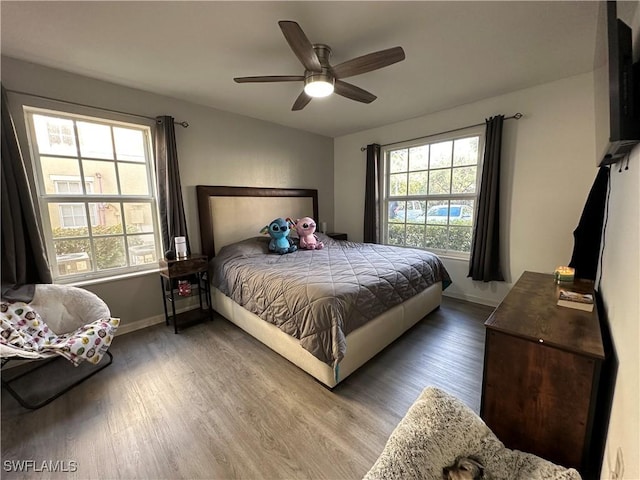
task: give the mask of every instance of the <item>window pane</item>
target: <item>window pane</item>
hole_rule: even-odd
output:
[[[121,190],[123,195],[149,195],[149,190],[147,180],[147,169],[146,165],[119,163],[118,165]]]
[[[446,250],[448,243],[447,238],[447,234],[448,228],[445,226],[429,226],[429,225],[425,228],[427,229],[426,236],[426,247],[431,248]]]
[[[471,243],[472,235],[472,227],[465,227],[453,226],[449,228],[449,249],[460,252],[470,252]]]
[[[390,151],[390,172],[392,173],[404,171],[408,171],[408,165],[407,158],[408,154],[407,149],[401,149],[401,150]]]
[[[479,137],[471,137],[469,138],[457,139],[454,143],[454,153],[453,164],[454,166],[469,165],[474,165],[478,163],[478,145]]]
[[[153,232],[153,226],[151,205],[147,203],[123,203],[126,226],[126,233],[128,234],[145,232],[146,233]]]
[[[403,173],[404,174],[398,174],[390,175],[390,196],[401,196],[407,194],[407,175]]]
[[[112,236],[110,237],[99,237],[94,239],[95,255],[97,267],[98,270],[102,270],[126,266],[124,243],[124,237],[120,236]]]
[[[156,247],[154,237],[153,235],[136,235],[127,237],[129,248],[130,261],[131,265],[153,264],[157,262],[156,253]]]
[[[391,221],[397,221],[404,220],[404,216],[400,217],[401,209],[398,201],[390,201],[388,205],[388,220]]]
[[[451,202],[449,221],[450,225],[460,225],[471,226],[474,218],[474,208],[475,200],[456,200]]]
[[[441,170],[433,170],[429,171],[429,194],[450,194],[451,176],[451,169],[443,169]]]
[[[436,225],[446,225],[448,220],[449,202],[447,201],[428,201],[427,204],[427,211],[426,218],[427,224]]]
[[[425,207],[426,201],[408,201],[406,207],[406,221],[409,223],[425,223]]]
[[[49,219],[54,238],[64,237],[87,236],[88,232],[86,214],[83,204],[65,202],[65,203],[48,203]]]
[[[113,159],[113,149],[111,135],[111,130],[109,126],[93,123],[78,121],[77,125],[80,144],[81,155],[84,157],[98,158]]]
[[[143,163],[146,161],[144,143],[144,136],[142,131],[133,129],[114,127],[113,131],[114,135],[117,160],[125,160]]]
[[[117,195],[118,191],[116,177],[115,162],[109,161],[83,160],[83,169],[86,183],[91,182],[92,186],[91,191],[87,190],[87,194],[106,195]]]
[[[427,193],[428,179],[428,171],[420,171],[422,172],[409,173],[409,195],[418,195]]]
[[[420,170],[424,170],[428,169],[429,151],[429,145],[423,145],[425,146],[414,147],[409,150],[409,168],[411,171]]]
[[[33,120],[38,148],[40,154],[51,154],[69,156],[77,156],[76,141],[73,126],[74,121],[41,115],[33,115]]]
[[[405,222],[406,220],[406,208],[407,202],[403,201],[399,201],[398,203],[397,201],[396,215],[395,219],[400,222]]]
[[[121,234],[123,233],[121,208],[119,204],[113,203],[96,202],[94,203],[89,203],[89,208],[92,216],[95,220],[92,230],[92,234],[95,236]]]
[[[444,142],[436,143],[431,145],[430,160],[430,168],[437,168],[450,167],[452,162],[452,153],[453,141],[446,141]]]
[[[388,240],[389,244],[394,245],[404,245],[405,239],[404,225],[392,224],[388,228]]]
[[[423,248],[426,246],[425,235],[425,226],[413,225],[408,225],[406,232],[406,245],[416,247]]]
[[[60,240],[54,242],[54,246],[56,255],[55,262],[57,271],[60,276],[72,275],[91,271],[92,267],[90,253],[90,243],[88,239],[74,239],[70,240]]]
[[[80,171],[77,159],[70,159],[47,157],[41,157],[40,160],[44,190],[48,194],[70,194],[68,182],[80,182]]]
[[[475,193],[476,189],[476,176],[477,166],[472,166],[470,167],[461,167],[452,169],[452,180],[451,193]]]

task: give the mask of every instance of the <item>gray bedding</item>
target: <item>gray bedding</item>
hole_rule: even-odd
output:
[[[331,366],[338,365],[346,350],[345,336],[350,332],[394,306],[403,302],[437,282],[443,281],[443,289],[451,283],[448,273],[438,257],[423,250],[374,244],[366,244],[334,240],[326,236],[320,236],[326,248],[319,250],[302,250],[282,255],[268,252],[269,237],[256,237],[223,247],[212,261],[212,285],[246,309],[290,335],[300,340],[302,346],[317,358]]]

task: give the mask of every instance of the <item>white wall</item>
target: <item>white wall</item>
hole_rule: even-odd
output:
[[[502,166],[502,196],[505,207],[501,215],[504,230],[501,238],[503,262],[507,282],[481,283],[467,279],[468,261],[445,258],[444,262],[454,281],[444,294],[490,305],[497,305],[524,271],[552,272],[556,266],[568,264],[573,250],[573,231],[578,223],[586,197],[597,172],[593,153],[595,146],[593,135],[594,116],[593,107],[593,84],[591,74],[584,74],[505,95],[491,98],[449,110],[346,136],[335,138],[335,229],[349,233],[349,239],[362,241],[364,200],[365,154],[360,148],[370,143],[386,144],[436,133],[483,122],[485,118],[499,114],[512,115],[517,112],[525,114],[521,120],[506,120],[504,128]]]
[[[618,172],[619,165],[612,166],[608,221],[606,227],[600,288],[607,313],[619,364],[603,467],[603,479],[613,478],[609,473],[615,469],[616,458],[620,449],[624,466],[624,479],[640,479],[640,473],[640,381],[640,357],[638,347],[640,341],[640,146],[636,146],[630,157],[628,171]]]
[[[629,157],[629,170],[619,173],[619,164],[612,167],[609,206],[609,215],[606,227],[602,257],[602,276],[600,286],[619,363],[601,479],[613,478],[611,472],[615,471],[617,456],[621,458],[624,473],[622,479],[640,479],[640,363],[639,345],[640,339],[640,146],[636,146]],[[640,8],[638,8],[632,21],[627,20],[635,33],[634,50],[634,61],[640,61]]]
[[[333,139],[230,113],[33,64],[2,56],[2,82],[5,88],[115,110],[153,117],[160,115],[172,115],[176,120],[189,122],[190,126],[185,129],[176,125],[176,132],[183,196],[192,250],[198,252],[200,245],[195,188],[197,184],[275,187],[315,188],[319,191],[319,218],[332,226],[333,216]],[[140,277],[92,285],[87,288],[99,294],[109,305],[114,315],[121,317],[124,325],[134,322],[156,321],[163,313],[159,276],[155,273]],[[9,103],[22,138],[23,152],[28,156],[20,101],[33,105],[109,118],[114,116],[100,110],[83,109],[60,103],[45,102],[34,98],[10,94]],[[130,117],[119,118],[128,121],[136,121]]]

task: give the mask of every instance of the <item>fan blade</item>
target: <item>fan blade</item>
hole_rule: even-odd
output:
[[[303,76],[252,76],[248,77],[237,77],[233,80],[238,83],[261,82],[279,82],[300,81],[304,81],[305,77]]]
[[[376,52],[352,59],[332,67],[333,73],[336,78],[345,78],[365,73],[391,65],[405,59],[405,53],[401,46],[392,48]]]
[[[311,101],[312,97],[308,95],[307,95],[303,90],[294,103],[292,107],[292,111],[297,111],[301,110]]]
[[[312,45],[299,25],[293,21],[278,21],[279,25],[285,38],[293,51],[307,71],[320,72],[322,71],[322,67],[315,51],[314,50]]]
[[[349,83],[340,80],[336,80],[334,88],[335,93],[344,97],[367,104],[373,102],[377,97],[369,92]]]

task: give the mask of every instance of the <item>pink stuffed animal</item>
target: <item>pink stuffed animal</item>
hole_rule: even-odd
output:
[[[321,249],[325,246],[323,244],[314,233],[316,229],[316,223],[311,217],[304,217],[294,222],[297,233],[299,237],[299,247],[302,249]]]

